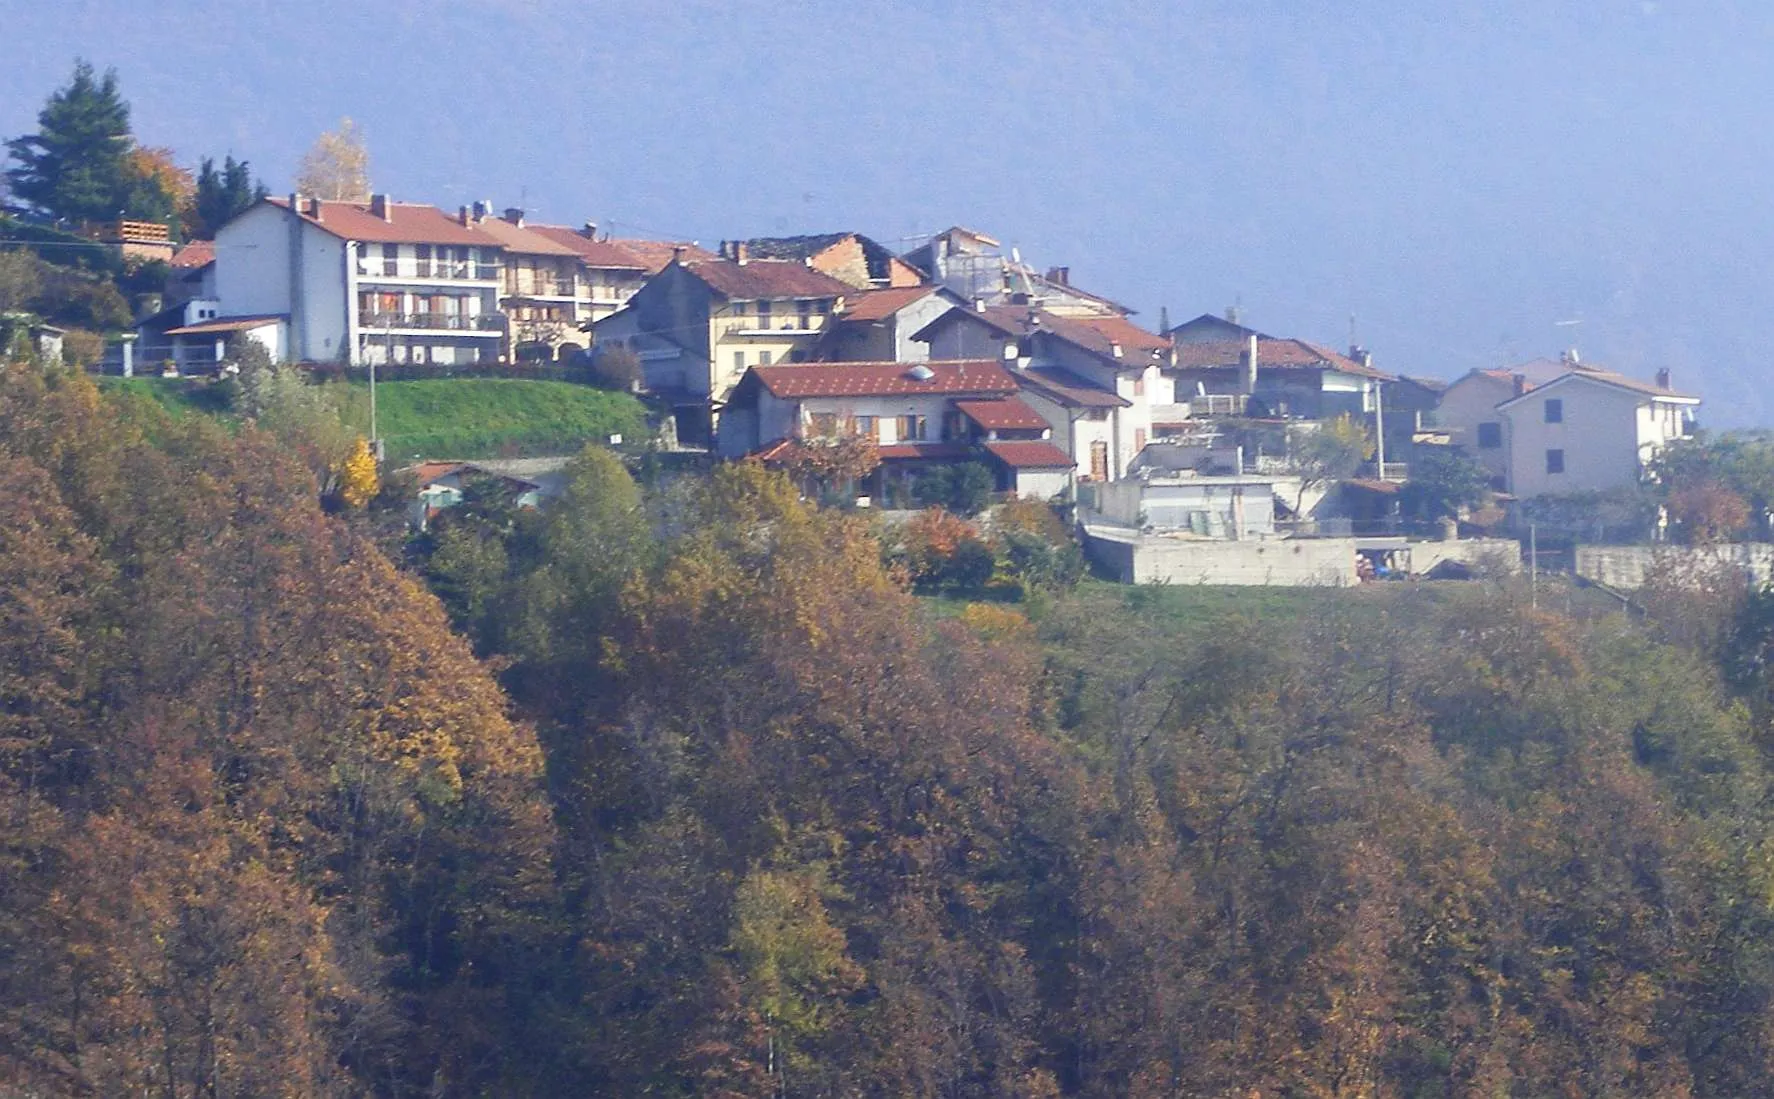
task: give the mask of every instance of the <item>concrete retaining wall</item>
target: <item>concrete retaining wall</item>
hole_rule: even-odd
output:
[[[1578,546],[1575,550],[1575,572],[1581,577],[1615,588],[1630,590],[1642,586],[1646,575],[1653,565],[1663,561],[1698,567],[1709,567],[1722,564],[1745,571],[1755,583],[1764,584],[1774,577],[1774,544],[1748,543],[1703,547],[1673,546]]]
[[[1215,585],[1351,586],[1356,583],[1354,541],[1342,539],[1277,540],[1262,542],[1227,542],[1132,535],[1128,532],[1088,528],[1085,542],[1088,554],[1124,582]]]
[[[1090,557],[1123,583],[1162,583],[1196,585],[1354,586],[1358,581],[1356,569],[1358,538],[1281,539],[1233,542],[1141,535],[1123,528],[1087,526],[1084,548]],[[1410,566],[1415,573],[1424,573],[1445,559],[1518,569],[1520,552],[1515,542],[1498,538],[1459,541],[1410,543]]]

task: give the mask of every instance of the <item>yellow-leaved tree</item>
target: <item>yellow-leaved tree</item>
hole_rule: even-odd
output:
[[[368,152],[361,134],[349,117],[342,119],[338,129],[321,134],[302,158],[296,181],[297,190],[327,200],[355,202],[368,202],[370,195]]]
[[[340,497],[351,508],[361,508],[379,492],[379,481],[376,461],[367,439],[358,436],[350,453],[343,462],[340,473],[339,488]]]

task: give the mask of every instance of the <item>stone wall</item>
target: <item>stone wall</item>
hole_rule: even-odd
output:
[[[1226,542],[1136,535],[1126,531],[1095,527],[1086,529],[1086,553],[1123,582],[1216,585],[1351,586],[1356,583],[1355,544],[1352,539],[1305,539],[1258,542]]]
[[[1697,567],[1721,564],[1746,571],[1754,583],[1763,584],[1774,578],[1774,545],[1763,543],[1746,543],[1703,547],[1673,546],[1578,546],[1575,551],[1575,572],[1579,576],[1610,587],[1629,590],[1642,586],[1647,573],[1653,565],[1662,561],[1676,562]]]

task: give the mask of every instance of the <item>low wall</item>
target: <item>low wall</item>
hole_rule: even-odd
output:
[[[1413,541],[1409,543],[1411,572],[1420,575],[1426,574],[1442,561],[1456,561],[1469,565],[1493,568],[1509,573],[1521,572],[1521,545],[1514,539],[1474,538],[1448,541]]]
[[[1253,542],[1224,542],[1134,535],[1130,532],[1100,528],[1086,528],[1086,553],[1123,582],[1207,585],[1353,586],[1357,581],[1355,542],[1349,539],[1306,539]]]
[[[1661,561],[1675,562],[1697,567],[1724,565],[1743,570],[1756,584],[1764,584],[1774,577],[1774,545],[1762,542],[1701,547],[1676,546],[1577,546],[1574,550],[1576,575],[1610,587],[1629,590],[1642,586],[1647,573],[1653,565]]]

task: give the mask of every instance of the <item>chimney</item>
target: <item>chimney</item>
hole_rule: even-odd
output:
[[[976,297],[973,302],[975,312],[984,314],[987,307],[984,299]]]
[[[308,210],[308,215],[313,219],[317,221],[322,220],[323,212],[323,200],[318,196],[310,196],[307,198]]]
[[[370,206],[370,214],[385,221],[391,221],[389,205],[389,197],[385,192],[371,195]]]
[[[744,241],[733,241],[733,258],[736,263],[743,266],[749,262],[749,249]]]
[[[504,220],[513,225],[518,227],[522,227],[524,223],[524,209],[512,207],[504,210],[502,216]]]
[[[478,200],[474,202],[472,212],[474,220],[479,221],[491,216],[493,209],[489,200]]]
[[[1257,338],[1253,333],[1248,339],[1246,348],[1240,354],[1241,392],[1246,395],[1253,394],[1256,386],[1259,358]]]
[[[1069,286],[1069,266],[1054,266],[1049,269],[1046,275],[1046,281],[1059,286]]]
[[[458,215],[458,220],[461,225],[465,227],[469,225],[471,220],[470,215],[470,209],[467,205],[459,206]]]
[[[588,239],[593,240],[597,239],[597,228],[596,222],[586,221],[580,230],[580,234]]]
[[[1570,348],[1561,355],[1561,360],[1564,365],[1571,367],[1579,366],[1581,362],[1579,354],[1576,348]]]
[[[1671,371],[1667,368],[1661,368],[1656,373],[1655,378],[1656,384],[1659,389],[1667,391],[1672,388],[1672,380]]]
[[[675,244],[672,249],[672,262],[681,265],[688,249],[682,244]]]
[[[1526,376],[1521,373],[1516,373],[1512,375],[1512,381],[1513,395],[1517,397],[1523,396],[1528,390],[1528,386]]]
[[[1227,307],[1225,311],[1224,316],[1225,320],[1232,324],[1236,325],[1240,324],[1240,311],[1237,305]]]

